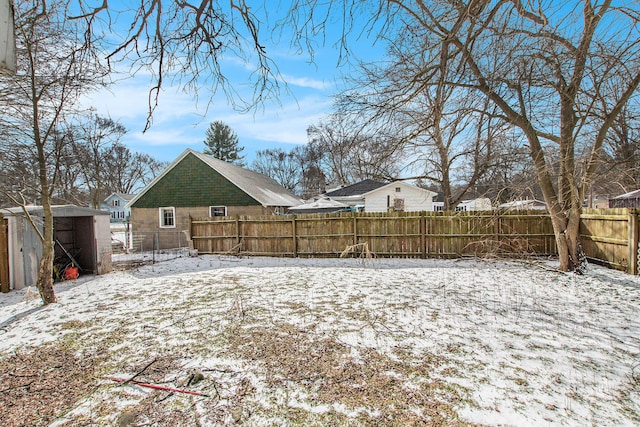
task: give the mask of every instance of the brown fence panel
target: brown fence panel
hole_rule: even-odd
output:
[[[191,222],[191,237],[194,245],[194,249],[197,249],[199,253],[223,253],[233,251],[239,243],[239,234],[237,228],[239,223],[237,219],[232,219],[225,217],[217,219],[212,218],[194,219]]]
[[[637,274],[637,210],[625,208],[615,208],[613,209],[583,209],[581,216],[580,232],[583,249],[588,258],[608,265],[614,268],[626,271],[632,274]]]
[[[0,291],[4,293],[9,292],[10,288],[9,277],[9,270],[8,247],[8,226],[7,221],[0,213]]]
[[[422,216],[418,213],[392,212],[388,213],[360,213],[355,215],[355,233],[357,237],[357,243],[367,243],[369,250],[377,256],[386,257],[421,257],[423,252],[421,234],[421,222]]]
[[[535,211],[514,211],[502,214],[499,218],[499,233],[501,237],[501,247],[507,252],[518,254],[553,255],[557,254],[552,222],[549,214],[545,212]]]
[[[330,215],[314,214],[299,215],[294,217],[295,221],[297,248],[298,256],[315,257],[334,257],[339,255],[344,251],[346,247],[357,243],[357,237],[354,232],[354,215],[349,213],[343,213]]]
[[[291,219],[286,217],[276,216],[261,216],[259,217],[240,217],[240,251],[244,253],[259,255],[293,256],[295,252],[294,238]]]

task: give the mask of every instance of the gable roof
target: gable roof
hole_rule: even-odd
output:
[[[128,201],[132,200],[135,196],[135,194],[122,193],[116,192],[114,192],[112,193],[103,200],[106,201],[111,198],[115,196],[126,201]]]
[[[132,206],[138,200],[188,155],[193,155],[232,183],[238,188],[264,206],[282,206],[287,207],[300,204],[301,200],[299,199],[271,178],[267,176],[232,164],[209,156],[191,149],[186,149],[179,157],[170,164],[167,168],[132,199],[126,204],[126,208]]]
[[[110,215],[110,213],[102,210],[92,209],[92,208],[73,205],[52,205],[51,210],[54,217],[83,217],[101,215]],[[0,209],[0,212],[5,216],[25,216],[24,210],[25,208],[30,215],[43,215],[43,207],[40,205],[30,205],[23,207],[20,206]]]
[[[386,189],[388,187],[392,187],[400,186],[409,187],[416,190],[419,190],[430,195],[427,197],[431,197],[430,201],[438,194],[431,190],[426,189],[412,185],[402,181],[394,181],[389,183],[382,185],[369,191],[363,195],[365,196],[369,194],[377,191]]]
[[[340,197],[355,196],[359,196],[381,187],[388,185],[387,184],[370,179],[366,179],[357,183],[347,186],[325,193],[326,196],[331,197]]]

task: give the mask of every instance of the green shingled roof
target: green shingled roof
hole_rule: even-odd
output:
[[[159,176],[153,181],[137,196],[127,204],[128,207],[147,208],[164,206],[187,207],[224,205],[225,206],[250,206],[254,205],[269,206],[290,206],[299,205],[301,201],[269,177],[208,156],[193,150],[188,149],[184,152]]]

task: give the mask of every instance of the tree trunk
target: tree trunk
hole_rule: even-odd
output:
[[[37,287],[44,305],[58,302],[53,287],[53,268],[54,252],[53,245],[50,241],[48,244],[43,244],[43,252],[39,267],[39,274],[37,282]]]
[[[48,200],[43,200],[44,220],[44,229],[42,245],[43,249],[39,267],[39,273],[37,283],[37,287],[44,305],[58,302],[53,287],[53,268],[54,256],[53,225],[53,216],[50,204]]]

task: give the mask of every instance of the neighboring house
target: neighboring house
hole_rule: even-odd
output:
[[[365,200],[364,208],[364,212],[410,211],[433,211],[433,198],[438,194],[432,191],[424,189],[414,186],[402,181],[395,181],[379,187],[368,192],[363,195]]]
[[[132,194],[118,193],[113,193],[107,197],[102,204],[101,209],[109,212],[110,214],[111,222],[125,222],[130,215],[130,210],[125,208],[125,205],[136,196]]]
[[[528,199],[524,200],[518,200],[505,203],[498,206],[498,209],[513,210],[546,210],[546,204],[542,201],[535,199]]]
[[[634,191],[627,193],[621,195],[611,199],[609,199],[609,208],[640,208],[640,189]]]
[[[83,272],[95,274],[106,274],[112,270],[112,261],[111,238],[108,212],[70,205],[52,205],[55,249],[55,267],[60,268],[73,262]],[[0,277],[9,276],[10,289],[19,289],[29,286],[35,286],[37,280],[40,260],[42,256],[42,243],[38,235],[42,230],[43,210],[41,206],[27,206],[26,208],[38,229],[36,232],[26,216],[22,207],[0,209],[0,220],[3,216],[7,229],[7,263],[0,264],[8,266],[8,275],[3,272]]]
[[[486,198],[478,198],[471,200],[463,200],[456,206],[455,211],[481,211],[492,210],[492,205],[490,199]],[[433,202],[434,211],[444,211],[444,202]]]
[[[320,197],[312,199],[302,204],[289,208],[289,212],[295,214],[329,213],[333,213],[350,209],[347,205],[332,199],[320,196]]]
[[[125,206],[131,210],[130,221],[134,234],[143,235],[148,244],[142,243],[146,247],[151,247],[155,240],[155,247],[160,248],[176,247],[190,237],[190,218],[221,216],[278,214],[285,213],[289,207],[298,205],[303,202],[269,177],[217,159],[188,148],[157,177]]]
[[[587,208],[603,209],[611,207],[609,205],[611,194],[604,194],[589,194],[585,199],[583,203],[583,208]]]
[[[357,183],[339,188],[328,192],[322,196],[344,204],[349,207],[362,209],[365,204],[365,194],[373,190],[377,189],[386,185],[385,183],[379,182],[371,179],[367,179]]]

